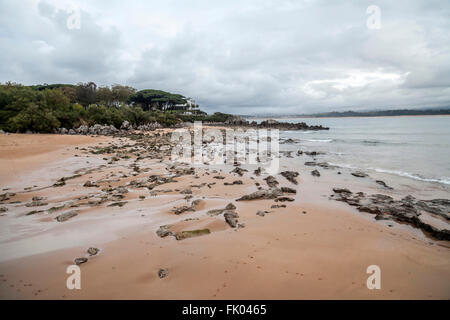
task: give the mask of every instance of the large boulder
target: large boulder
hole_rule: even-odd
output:
[[[132,129],[132,128],[131,124],[127,121],[126,120],[124,121],[123,122],[120,128],[122,130],[128,130]]]

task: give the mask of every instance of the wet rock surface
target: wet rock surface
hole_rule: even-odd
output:
[[[259,123],[255,121],[250,122],[239,116],[235,116],[225,122],[220,124],[228,126],[238,126],[243,127],[262,128],[272,129],[287,130],[329,130],[329,127],[324,127],[320,125],[308,125],[304,122],[296,123],[280,122],[276,120],[271,119],[265,120]],[[218,125],[217,123],[213,125]]]
[[[211,233],[209,229],[200,229],[196,230],[190,230],[177,232],[175,235],[176,240],[183,240],[189,238],[205,235]]]
[[[282,191],[280,189],[274,188],[275,189],[264,190],[260,190],[247,195],[245,195],[235,200],[238,201],[245,201],[261,199],[274,199],[282,195]]]
[[[62,214],[56,217],[56,220],[59,222],[64,222],[78,215],[77,211],[71,211]]]
[[[290,171],[286,171],[279,173],[289,181],[294,184],[298,184],[298,182],[295,178],[299,176],[299,174],[298,172]]]
[[[78,258],[77,257],[74,261],[74,262],[76,265],[80,265],[87,262],[88,260],[88,258],[82,257]]]
[[[269,176],[263,179],[266,181],[266,182],[268,186],[272,188],[277,186],[279,183],[274,177],[270,175],[271,176]]]
[[[89,249],[88,247],[87,253],[91,256],[97,255],[98,254],[100,250],[99,249],[94,247],[90,247]]]
[[[170,225],[166,225],[164,226],[160,226],[158,230],[156,232],[157,235],[162,238],[168,236],[173,236],[174,234],[173,232],[169,230]]]
[[[430,214],[433,216],[438,216],[448,221],[450,218],[450,200],[443,199],[423,200],[419,200],[409,195],[399,200],[396,200],[390,196],[381,194],[366,195],[365,193],[361,192],[354,193],[347,189],[333,188],[335,194],[330,196],[332,199],[344,202],[352,206],[356,207],[358,211],[365,212],[376,215],[376,220],[386,220],[390,219],[402,223],[406,223],[420,229],[435,238],[441,240],[450,240],[450,230],[446,229],[440,229],[425,222],[419,217],[423,214]]]
[[[311,175],[316,177],[320,177],[320,172],[317,170],[313,170],[312,172],[311,170]]]
[[[351,175],[353,175],[353,176],[361,178],[368,177],[368,174],[365,173],[361,171],[355,171],[357,172],[352,172]]]
[[[224,213],[225,222],[231,227],[234,228],[236,227],[238,223],[238,219],[237,218],[239,217],[237,213],[229,210]]]

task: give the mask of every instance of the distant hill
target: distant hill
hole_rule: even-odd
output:
[[[406,109],[388,110],[366,111],[346,111],[340,112],[336,111],[320,113],[304,114],[288,115],[290,116],[282,115],[259,115],[245,116],[246,118],[269,117],[280,118],[287,117],[291,118],[296,117],[310,117],[314,118],[331,117],[369,117],[392,116],[404,116],[427,115],[450,115],[450,107],[441,107],[443,108],[417,109]]]

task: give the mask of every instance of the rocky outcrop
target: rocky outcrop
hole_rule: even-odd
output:
[[[298,192],[294,189],[289,187],[281,187],[281,191],[284,193],[288,193],[295,194]]]
[[[247,195],[245,195],[235,200],[238,201],[245,201],[263,199],[274,199],[282,195],[282,191],[280,189],[274,188],[273,189],[265,190],[260,190]]]
[[[259,128],[272,128],[282,130],[329,130],[329,128],[321,126],[322,125],[316,126],[314,125],[310,126],[308,125],[304,122],[297,123],[279,122],[275,120],[271,119],[263,121],[259,124],[255,124],[251,126],[255,126]]]
[[[258,123],[255,121],[250,122],[239,116],[234,116],[224,122],[220,123],[209,123],[212,125],[219,125],[221,124],[227,126],[234,126],[256,128],[278,129],[281,130],[329,130],[329,127],[324,127],[320,125],[308,125],[304,122],[296,123],[282,122],[272,119],[265,120],[260,123]]]
[[[141,125],[135,128],[130,122],[124,121],[118,130],[114,125],[104,125],[96,124],[91,126],[83,125],[77,128],[68,129],[64,128],[59,128],[55,130],[55,133],[61,134],[80,135],[114,135],[122,133],[130,132],[134,132],[135,129],[141,131],[152,131],[159,128],[163,126],[156,122],[149,123]]]
[[[169,230],[170,225],[163,225],[165,226],[160,226],[158,230],[156,232],[157,235],[162,238],[170,235],[171,236],[175,234],[173,232]]]
[[[225,221],[230,227],[234,228],[236,227],[238,223],[238,219],[237,218],[239,217],[237,213],[235,211],[227,210],[224,214]]]
[[[265,180],[267,184],[270,188],[272,188],[276,187],[279,183],[274,177],[270,175],[270,176],[267,177],[262,180]]]
[[[411,196],[407,196],[399,200],[394,200],[391,196],[380,194],[367,195],[362,192],[354,193],[347,189],[342,189],[336,188],[332,190],[336,193],[330,197],[335,200],[345,202],[350,205],[356,207],[358,211],[365,212],[376,215],[377,220],[393,219],[398,222],[407,223],[422,230],[438,240],[450,240],[450,230],[446,229],[440,229],[425,222],[419,217],[423,214],[437,215],[449,221],[450,205],[450,201],[445,199],[422,200],[418,200]]]
[[[286,178],[286,179],[294,184],[298,184],[296,177],[300,175],[299,174],[298,172],[290,171],[285,171],[280,173],[282,176]]]

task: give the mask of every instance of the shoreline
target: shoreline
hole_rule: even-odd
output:
[[[295,201],[276,202],[272,199],[236,201],[239,197],[258,190],[256,183],[267,190],[266,173],[255,177],[250,169],[241,176],[230,172],[232,165],[220,168],[203,165],[192,172],[187,165],[174,166],[167,158],[171,151],[164,147],[168,142],[164,129],[149,133],[146,141],[132,140],[127,137],[83,137],[82,141],[68,141],[70,136],[48,135],[50,149],[30,169],[19,173],[24,182],[41,170],[54,171],[50,183],[58,183],[57,177],[66,176],[65,186],[53,187],[43,179],[43,184],[24,191],[29,184],[20,184],[4,192],[16,192],[0,206],[9,208],[0,218],[1,236],[0,246],[3,256],[0,265],[0,299],[262,299],[449,299],[450,243],[430,238],[417,229],[391,221],[376,221],[371,214],[360,212],[344,203],[329,199],[332,187],[350,186],[351,191],[379,192],[380,187],[357,179],[344,171],[338,176],[335,170],[320,169],[322,176],[316,179],[309,172],[315,168],[299,168],[298,186],[277,174],[278,187],[295,188],[297,194],[284,194]],[[83,275],[82,290],[69,290],[65,287],[67,276],[65,269],[78,257],[88,257],[88,261],[80,265]],[[383,290],[368,290],[366,286],[366,267],[372,264],[380,265],[383,275]],[[160,237],[156,233],[161,225],[168,225],[171,232],[209,229],[208,234],[180,240],[171,235]],[[232,228],[225,220],[223,214],[209,215],[210,210],[222,209],[233,202],[240,228]],[[86,162],[81,168],[64,168],[56,164],[67,159]],[[59,214],[74,210],[78,214],[63,223],[54,220]],[[49,204],[35,207],[24,207],[34,196]],[[8,173],[4,172],[0,177],[2,189],[8,184]],[[90,247],[100,248],[100,252],[91,257],[85,252]],[[167,268],[168,276],[160,279],[157,272],[161,268]],[[3,138],[15,141],[17,149],[21,147],[16,134]],[[25,140],[40,139],[35,135],[20,135]],[[293,169],[283,162],[280,171]],[[52,143],[52,139],[67,141],[59,145]],[[173,211],[183,207],[185,211],[177,215]],[[85,187],[87,179],[97,186]],[[242,184],[224,185],[241,179]],[[26,216],[32,210],[43,211]],[[64,204],[64,208],[47,211]],[[270,208],[282,204],[287,208]],[[392,196],[399,197],[398,191],[394,190]],[[23,159],[37,156],[28,154]],[[175,181],[164,179],[173,176]]]

